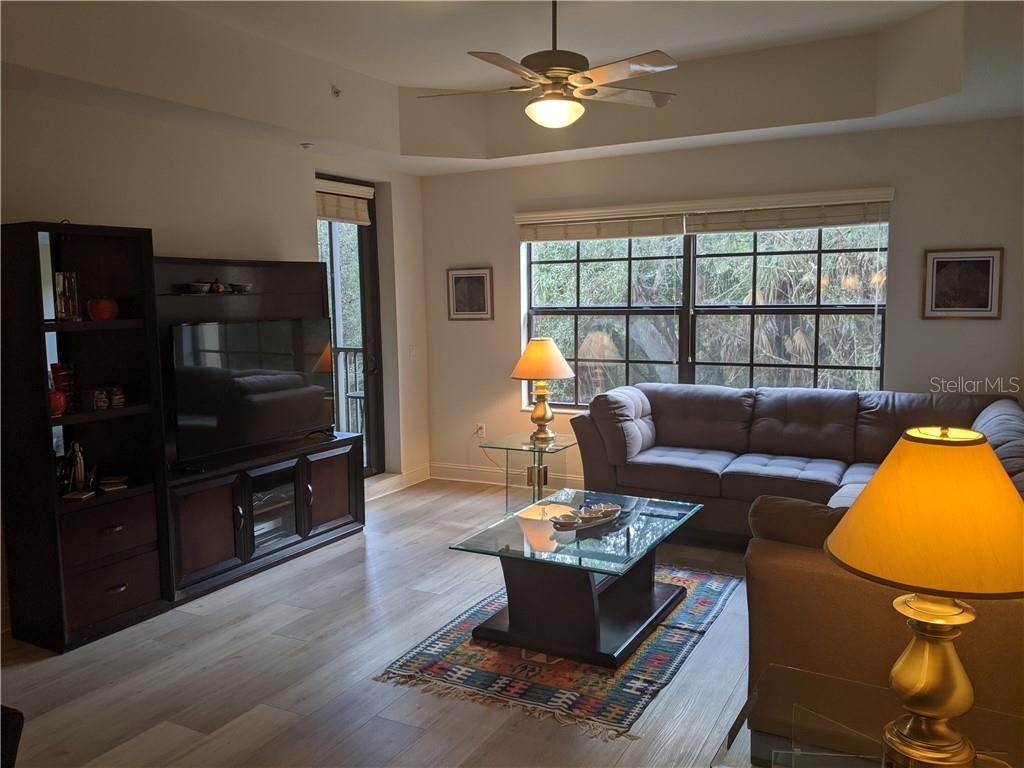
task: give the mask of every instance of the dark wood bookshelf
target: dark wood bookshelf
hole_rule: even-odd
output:
[[[44,332],[91,332],[117,330],[145,329],[145,320],[125,318],[106,321],[65,321],[49,320],[43,321]]]
[[[109,407],[104,409],[66,414],[51,419],[51,426],[68,426],[135,416],[149,413],[149,406],[144,404],[119,407]]]
[[[12,633],[15,638],[61,652],[170,607],[165,519],[165,476],[162,402],[151,231],[140,229],[32,222],[2,225],[2,359],[5,387],[5,410],[2,425],[2,504]],[[76,502],[64,501],[57,482],[59,453],[66,453],[74,442],[80,444],[88,473],[129,476],[132,487]],[[120,408],[71,412],[52,419],[49,412],[48,371],[54,362],[73,369],[72,405],[89,390],[120,385],[130,404]],[[121,317],[108,321],[50,319],[55,308],[53,278],[53,272],[77,273],[79,307],[84,312],[89,299],[116,299]],[[108,591],[111,584],[126,585],[124,590]]]
[[[94,507],[101,506],[137,496],[154,492],[154,483],[145,483],[131,486],[123,490],[110,493],[102,493],[98,492],[92,497],[79,501],[69,501],[61,499],[57,510],[59,514],[64,514]]]

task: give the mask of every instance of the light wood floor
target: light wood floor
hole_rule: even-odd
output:
[[[3,637],[2,701],[23,711],[27,719],[18,766],[192,766],[682,766],[707,766],[744,699],[747,650],[745,594],[740,589],[674,679],[633,728],[641,740],[603,742],[553,720],[535,720],[512,710],[445,698],[371,680],[386,664],[465,607],[502,585],[497,558],[449,551],[446,545],[503,510],[503,488],[434,480],[368,503],[366,532],[314,552],[63,656],[53,655]],[[739,555],[665,546],[658,559],[736,572],[741,565]]]

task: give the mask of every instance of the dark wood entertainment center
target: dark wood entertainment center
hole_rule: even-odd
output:
[[[178,462],[174,425],[172,327],[184,323],[319,318],[328,316],[325,266],[316,262],[153,259],[151,230],[33,222],[3,225],[2,292],[4,401],[2,506],[12,629],[15,638],[57,651],[65,651],[135,623],[209,591],[363,529],[362,437],[357,434],[319,432],[217,454],[192,465]],[[99,476],[125,476],[128,488],[69,502],[58,487],[56,445],[67,447],[80,443],[88,467],[97,466]],[[83,408],[51,416],[48,365],[56,360],[73,372],[75,393],[121,385],[125,399],[123,407]],[[82,320],[52,320],[51,272],[77,272]],[[178,285],[215,278],[226,283],[252,283],[251,293],[184,295]],[[114,297],[119,311],[116,319],[88,319],[86,300]]]

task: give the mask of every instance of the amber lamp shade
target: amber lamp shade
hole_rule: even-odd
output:
[[[331,373],[333,370],[333,351],[330,344],[326,344],[322,352],[312,370],[313,373]]]
[[[906,431],[824,544],[828,555],[839,565],[864,578],[912,592],[895,599],[893,608],[905,616],[914,635],[891,669],[890,684],[907,712],[883,727],[883,764],[911,768],[934,766],[966,768],[975,766],[975,748],[948,722],[970,711],[975,695],[967,671],[956,653],[954,641],[975,618],[974,608],[957,598],[1016,598],[1024,595],[1024,502],[983,434],[972,430],[947,427],[919,427]]]
[[[1024,502],[983,434],[971,430],[925,426],[906,431],[828,539],[825,547],[834,561],[864,578],[920,593],[950,597],[1003,598],[1024,596]]]

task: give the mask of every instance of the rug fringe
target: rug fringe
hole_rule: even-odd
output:
[[[639,741],[640,737],[626,730],[618,729],[595,722],[583,716],[569,715],[519,701],[507,701],[485,693],[466,689],[456,685],[436,681],[422,675],[401,673],[386,669],[372,679],[378,682],[387,682],[412,687],[417,687],[425,692],[444,697],[472,701],[488,705],[520,711],[527,716],[541,720],[551,718],[563,726],[573,725],[582,729],[589,736],[607,742],[620,738]]]

